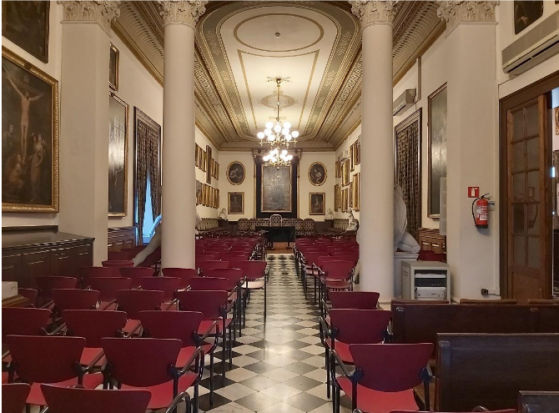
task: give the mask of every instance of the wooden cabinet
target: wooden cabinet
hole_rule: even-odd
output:
[[[122,227],[118,228],[108,228],[108,251],[120,251],[124,249],[132,248],[136,246],[136,227]]]
[[[91,266],[93,262],[92,248],[94,239],[77,235],[58,232],[56,227],[32,227],[23,229],[4,228],[2,236],[2,276],[4,281],[17,281],[19,287],[28,288],[36,287],[35,279],[41,276],[54,275],[77,276],[79,267]]]
[[[422,250],[427,251],[432,251],[436,253],[442,254],[446,254],[446,236],[440,235],[438,229],[431,229],[421,228],[417,231],[419,232],[418,236],[419,240],[418,241]]]

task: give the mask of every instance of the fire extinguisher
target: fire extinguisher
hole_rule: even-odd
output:
[[[489,198],[486,196],[490,194],[487,193],[478,198],[475,199],[472,204],[472,214],[474,221],[476,227],[481,228],[487,228],[488,226]]]

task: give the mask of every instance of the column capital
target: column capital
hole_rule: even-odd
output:
[[[62,23],[91,23],[98,24],[106,33],[110,35],[110,30],[112,21],[120,16],[120,12],[119,8],[120,0],[115,1],[58,1],[58,4],[63,5],[63,18]]]
[[[447,26],[447,33],[449,33],[458,25],[464,23],[487,23],[494,24],[496,23],[495,14],[495,8],[499,3],[499,1],[441,1],[441,5],[437,11],[438,17],[445,21]]]
[[[372,25],[383,24],[393,25],[392,23],[396,13],[395,3],[396,4],[398,0],[355,0],[349,2],[352,6],[352,13],[359,18],[361,22],[362,30]]]
[[[198,20],[205,12],[205,5],[209,2],[206,0],[158,0],[162,11],[160,13],[163,18],[164,26],[173,24],[186,25],[194,29]]]

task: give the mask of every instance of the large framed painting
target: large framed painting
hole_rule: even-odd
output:
[[[196,205],[200,205],[202,202],[202,184],[200,181],[196,180]]]
[[[108,161],[109,165],[108,177],[109,181],[109,216],[123,217],[127,215],[128,185],[127,180],[128,129],[129,106],[121,99],[112,93],[110,93],[109,100],[109,157]]]
[[[320,162],[314,162],[309,168],[308,175],[310,183],[315,186],[319,186],[323,185],[326,181],[327,177],[327,170],[325,166]]]
[[[119,50],[111,42],[110,47],[109,73],[109,85],[112,90],[118,91],[119,81]]]
[[[421,147],[422,113],[421,108],[400,123],[395,128],[394,148],[395,158],[395,183],[399,185],[401,189],[403,198],[406,205],[407,219],[407,231],[417,239],[418,235],[418,230],[421,225],[421,204],[422,200],[421,181]]]
[[[350,163],[349,159],[346,159],[342,164],[342,186],[348,186],[350,183]]]
[[[292,171],[291,166],[282,166],[278,167],[266,165],[262,165],[261,182],[261,212],[268,213],[292,213]]]
[[[543,0],[534,0],[520,1],[514,0],[514,21],[515,35],[521,32],[531,25],[543,15],[543,10],[544,4]]]
[[[234,161],[229,164],[226,171],[228,181],[233,185],[240,185],[244,182],[246,175],[245,167],[242,163],[237,161]]]
[[[43,62],[48,64],[49,26],[50,1],[2,1],[2,35],[29,53]]]
[[[356,212],[360,210],[360,173],[356,173],[353,178],[352,187],[351,198],[352,196],[352,204],[353,208]]]
[[[355,149],[356,145],[355,143],[350,146],[349,154],[350,153],[349,159],[350,163],[350,170],[352,173],[355,169]]]
[[[207,161],[206,159],[207,164],[206,173],[206,182],[207,184],[211,184],[212,176],[212,168],[213,164],[212,149],[208,144],[206,147]]]
[[[325,215],[325,193],[323,192],[317,193],[319,192],[313,192],[309,194],[309,215]]]
[[[441,178],[446,177],[447,165],[447,130],[446,126],[447,120],[447,88],[445,84],[428,97],[428,175],[428,216],[431,218],[440,218],[440,186]]]
[[[228,192],[228,214],[244,214],[244,192]]]
[[[340,196],[339,191],[340,187],[339,184],[335,184],[334,187],[334,211],[338,211],[339,210],[340,200]]]
[[[48,75],[5,48],[2,49],[2,211],[23,212],[58,212],[58,157],[59,109],[58,82]]]

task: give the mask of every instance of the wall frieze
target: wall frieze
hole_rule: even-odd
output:
[[[57,2],[63,6],[63,18],[62,23],[88,23],[97,24],[110,36],[111,22],[120,16],[120,9],[119,11],[120,0],[117,1],[59,1]]]
[[[161,15],[163,18],[163,25],[165,26],[173,24],[185,25],[195,29],[196,24],[205,11],[205,6],[208,2],[208,0],[192,0],[188,1],[184,0],[158,0],[161,8]]]
[[[446,22],[447,32],[448,33],[452,32],[457,25],[464,23],[485,23],[496,24],[495,13],[495,8],[499,3],[499,1],[443,1],[437,12],[437,16]]]

